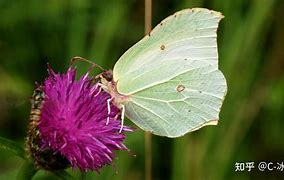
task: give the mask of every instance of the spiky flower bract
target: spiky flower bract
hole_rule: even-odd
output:
[[[76,80],[76,68],[69,68],[66,74],[57,74],[49,67],[49,76],[44,82],[41,88],[45,95],[45,98],[38,126],[40,138],[39,147],[39,151],[43,152],[47,149],[54,154],[60,154],[63,158],[68,160],[70,164],[73,168],[78,168],[84,171],[91,170],[97,170],[107,164],[111,163],[115,156],[115,150],[128,150],[123,143],[125,137],[124,131],[133,131],[128,127],[124,126],[121,134],[119,131],[121,127],[120,110],[112,104],[110,105],[111,113],[107,112],[107,100],[111,97],[98,84],[93,82],[88,73],[83,76],[78,80]],[[35,157],[35,161],[41,158]],[[44,162],[36,162],[41,165]],[[109,116],[109,123],[106,122]],[[44,154],[39,152],[39,155]]]

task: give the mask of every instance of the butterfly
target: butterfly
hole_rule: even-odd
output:
[[[194,8],[179,11],[165,19],[160,23],[147,35],[123,54],[116,63],[112,71],[105,71],[100,74],[102,88],[110,94],[111,98],[107,100],[108,106],[108,112],[110,112],[110,104],[111,102],[121,109],[122,127],[124,115],[142,129],[150,132],[156,135],[170,137],[172,138],[182,136],[187,133],[208,125],[217,125],[219,118],[219,113],[227,91],[227,84],[224,76],[218,68],[217,31],[219,22],[224,16],[220,13],[215,11],[202,8]]]

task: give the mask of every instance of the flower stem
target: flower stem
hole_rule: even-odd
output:
[[[152,157],[151,133],[147,132],[145,132],[145,180],[151,180],[152,178]],[[149,33],[150,33],[152,24],[152,0],[145,0],[145,35]]]

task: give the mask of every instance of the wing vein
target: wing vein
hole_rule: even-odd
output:
[[[150,84],[149,85],[142,88],[138,89],[135,91],[131,93],[130,94],[132,95],[133,95],[141,91],[152,87],[158,85],[165,83],[171,80],[172,79],[176,78],[176,77],[184,74],[189,72],[190,71],[200,69],[205,67],[207,66],[201,66],[203,67],[198,67],[200,68],[186,70],[174,76],[159,82],[155,82]],[[207,74],[218,70],[214,70],[212,71],[205,72],[202,74]],[[129,94],[125,94],[125,95],[129,95]]]
[[[176,110],[173,106],[168,103],[167,103],[172,110],[173,110],[178,114],[186,119],[188,119],[188,118]],[[197,124],[200,124],[195,121],[191,119],[191,121],[192,121]],[[190,127],[193,128],[195,127],[190,124]]]
[[[211,117],[212,115],[207,113],[207,112],[189,103],[187,101],[182,101],[189,105],[188,105],[193,107],[204,113],[205,114],[209,115]],[[206,120],[207,118],[204,117],[200,115],[197,112],[196,115],[198,115],[200,118],[202,118],[204,121],[208,121]],[[209,119],[209,118],[208,119]]]
[[[131,102],[135,104],[138,106],[139,106],[144,109],[151,113],[163,121],[171,127],[175,127],[173,128],[177,130],[175,131],[180,131],[174,126],[173,126],[165,119],[158,114],[154,112],[140,104],[134,101]],[[162,128],[168,133],[169,134],[166,128]]]

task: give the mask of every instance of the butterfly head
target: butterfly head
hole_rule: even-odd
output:
[[[111,70],[107,70],[105,71],[101,74],[102,78],[104,78],[106,81],[111,82],[113,79],[113,74]]]
[[[101,85],[106,92],[111,92],[116,89],[116,84],[113,80],[113,74],[111,70],[107,70],[103,71],[100,75],[99,73],[98,78],[99,80]]]
[[[100,79],[100,84],[103,89],[108,93],[109,93],[114,100],[113,101],[114,105],[116,105],[119,109],[121,106],[122,102],[126,101],[128,97],[119,93],[117,90],[117,82],[114,81],[113,76],[113,72],[110,70],[106,70],[99,75]]]

